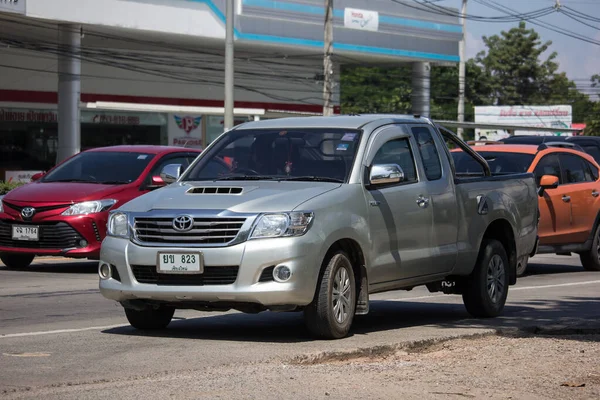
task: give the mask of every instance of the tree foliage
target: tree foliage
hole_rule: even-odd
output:
[[[598,127],[589,130],[600,136],[600,122],[596,123],[590,116],[599,114],[599,106],[578,90],[574,82],[570,80],[564,72],[559,72],[556,52],[548,53],[552,44],[550,41],[543,42],[535,30],[527,28],[524,21],[517,26],[500,34],[482,38],[487,48],[474,58],[466,61],[465,100],[465,121],[474,121],[474,106],[487,105],[550,105],[567,104],[573,107],[573,122],[586,122]],[[412,71],[410,65],[391,68],[356,66],[347,66],[342,69],[341,92],[342,113],[375,113],[380,112],[407,113],[411,111],[411,90]],[[433,65],[431,72],[431,118],[457,120],[458,92],[458,66],[449,67]],[[600,87],[600,74],[592,81]]]
[[[600,136],[600,101],[597,101],[591,106],[589,110],[586,114],[586,128],[584,132],[585,135],[596,136]],[[592,75],[591,82],[592,82],[591,87],[594,88],[600,87],[600,74]]]

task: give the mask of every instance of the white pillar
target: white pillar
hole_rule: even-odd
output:
[[[58,136],[57,164],[67,158],[80,152],[81,144],[81,128],[80,109],[79,109],[81,85],[80,78],[81,71],[80,50],[81,41],[80,26],[76,25],[61,25],[59,28],[59,38],[60,52],[58,60]]]

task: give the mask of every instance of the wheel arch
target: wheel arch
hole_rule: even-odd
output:
[[[486,229],[480,244],[480,252],[483,251],[482,245],[485,239],[494,239],[499,241],[503,246],[507,254],[509,262],[509,284],[513,285],[516,283],[517,275],[517,252],[515,236],[513,228],[509,221],[503,218],[499,218],[491,222]]]
[[[346,237],[337,240],[330,245],[326,252],[321,263],[317,288],[320,286],[323,273],[328,261],[333,254],[338,251],[344,251],[349,257],[352,265],[355,278],[356,290],[356,313],[360,315],[368,313],[368,279],[365,254],[359,242],[354,239]]]

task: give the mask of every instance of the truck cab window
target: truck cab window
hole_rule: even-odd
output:
[[[386,142],[378,151],[374,157],[373,164],[397,164],[402,168],[405,178],[404,182],[416,182],[417,178],[414,157],[411,150],[409,142],[407,138],[400,139],[397,139]]]
[[[418,145],[419,150],[427,179],[431,181],[440,179],[442,176],[442,172],[440,160],[436,145],[430,131],[427,127],[413,127],[412,132]]]

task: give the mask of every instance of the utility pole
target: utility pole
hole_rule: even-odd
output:
[[[460,123],[464,122],[465,102],[465,83],[466,79],[465,66],[465,62],[466,54],[465,56],[466,26],[466,18],[465,18],[467,7],[467,0],[462,0],[461,20],[463,37],[459,43],[459,55],[460,59],[459,66],[459,88],[458,111],[458,120]],[[457,134],[462,140],[463,136],[463,128],[460,126],[457,130]]]
[[[333,51],[333,0],[325,0],[325,18],[324,41],[324,79],[323,98],[324,102],[323,111],[323,115],[328,116],[333,115],[333,106],[332,102],[333,92],[333,65],[331,60],[331,56]]]
[[[225,62],[225,82],[224,105],[224,129],[227,130],[233,128],[234,90],[234,0],[226,0],[226,39]]]

